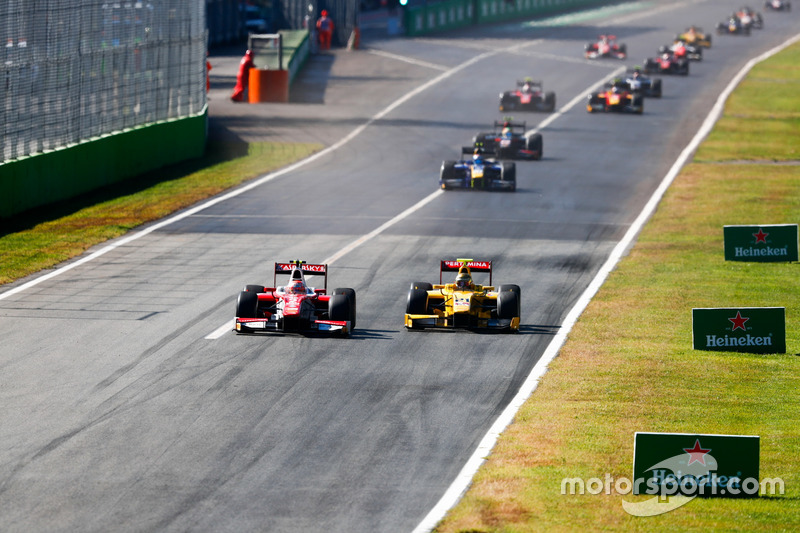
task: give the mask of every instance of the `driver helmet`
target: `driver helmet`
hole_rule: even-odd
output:
[[[633,78],[639,78],[641,75],[641,70],[637,68],[633,70],[632,75]]]
[[[462,290],[467,290],[473,287],[472,279],[468,272],[464,268],[459,273],[456,279],[456,288]]]
[[[670,58],[670,54],[669,53],[665,53],[662,55],[662,59],[666,60]]]
[[[481,163],[483,162],[483,158],[480,150],[476,148],[473,154],[473,161],[476,163]]]
[[[506,137],[510,137],[512,132],[510,127],[507,126],[502,129],[502,135]]]
[[[290,284],[288,292],[291,294],[305,294],[306,289],[302,281],[296,280]]]

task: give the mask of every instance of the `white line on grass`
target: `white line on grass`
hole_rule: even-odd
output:
[[[623,238],[616,246],[593,280],[566,316],[558,332],[533,368],[518,392],[488,431],[443,496],[413,531],[413,533],[429,533],[445,515],[461,498],[469,486],[473,477],[493,448],[499,436],[512,421],[518,411],[538,386],[539,379],[546,373],[548,366],[556,356],[577,320],[618,262],[637,236],[645,223],[651,216],[669,186],[702,141],[706,137],[721,114],[726,100],[734,89],[755,65],[800,40],[799,34],[780,45],[749,61],[731,81],[718,98],[699,130],[682,152]]]

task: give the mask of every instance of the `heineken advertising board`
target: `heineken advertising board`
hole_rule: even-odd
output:
[[[696,308],[692,310],[693,350],[731,351],[754,353],[786,353],[785,328],[785,307],[771,307],[769,308]]]
[[[798,226],[794,224],[786,224],[782,225],[768,225],[754,226],[732,225],[723,227],[725,260],[730,261],[765,262],[779,262],[798,261]]]
[[[637,432],[634,437],[633,494],[668,496],[679,495],[690,497],[700,496],[727,497],[755,497],[759,495],[759,455],[760,437],[754,436]]]

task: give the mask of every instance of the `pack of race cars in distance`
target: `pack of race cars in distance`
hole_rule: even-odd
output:
[[[521,313],[521,291],[519,285],[505,284],[495,288],[492,284],[492,262],[469,259],[441,260],[439,284],[412,282],[408,294],[404,323],[407,330],[434,328],[446,329],[499,330],[511,332],[519,332]],[[472,275],[474,271],[489,274],[489,285],[474,284]],[[443,273],[458,272],[454,283],[443,283]]]
[[[305,333],[319,331],[348,335],[356,326],[356,294],[353,288],[336,288],[331,294],[327,294],[327,264],[310,264],[298,260],[285,263],[275,263],[272,288],[259,285],[246,285],[238,297],[236,306],[235,329],[236,333],[275,332]],[[307,286],[305,276],[324,276],[324,289]],[[277,286],[277,275],[289,275],[289,282],[283,286]]]
[[[495,121],[493,132],[479,132],[473,139],[473,150],[482,150],[485,155],[497,159],[513,159],[540,160],[543,155],[543,139],[540,133],[526,135],[526,122],[514,122],[509,116],[502,121]]]
[[[615,35],[600,35],[597,41],[588,43],[584,46],[584,57],[588,59],[606,58],[627,59],[627,46],[623,43],[618,43]]]
[[[779,0],[767,0],[764,5],[764,8],[774,11],[791,11],[791,2],[787,1]]]
[[[517,89],[500,93],[499,111],[510,111],[514,110],[527,111],[552,112],[555,110],[556,102],[556,97],[554,91],[545,91],[541,81],[534,81],[531,77],[517,82]]]
[[[512,192],[516,190],[516,166],[514,162],[498,161],[494,158],[487,156],[481,146],[464,146],[461,154],[472,154],[472,158],[457,160],[446,160],[441,164],[439,186],[445,190],[454,189],[491,190]]]
[[[604,89],[598,92],[593,92],[588,96],[587,109],[588,113],[605,112],[616,112],[625,113],[642,114],[644,109],[644,96],[640,93],[634,92],[624,79],[616,79],[606,83]]]
[[[764,24],[762,15],[749,7],[745,6],[734,12],[728,17],[726,21],[719,22],[716,27],[717,34],[750,35],[752,29],[763,29]]]

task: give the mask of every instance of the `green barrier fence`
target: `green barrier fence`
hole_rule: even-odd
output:
[[[33,155],[9,162],[0,165],[0,218],[9,217],[27,210],[65,200],[170,164],[202,156],[206,141],[207,109],[198,116],[162,122],[112,134],[73,146]]]
[[[438,32],[480,24],[497,22],[541,15],[608,3],[602,0],[446,0],[446,1],[407,7],[404,11],[404,24],[406,35],[413,36]]]

